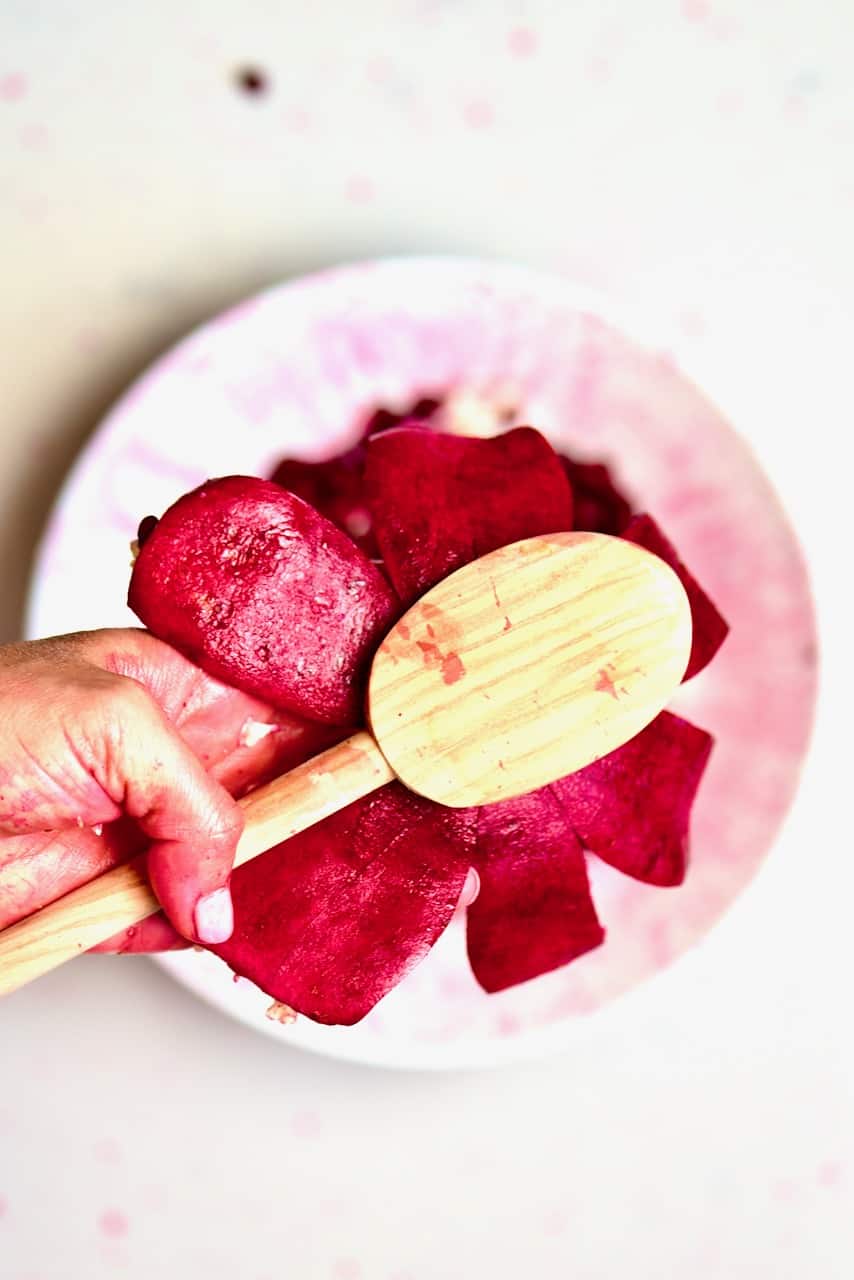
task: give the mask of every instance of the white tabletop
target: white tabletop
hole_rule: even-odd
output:
[[[852,422],[851,345],[854,328],[854,100],[850,72],[854,11],[847,0],[660,0],[562,4],[539,0],[376,0],[307,6],[294,0],[212,0],[192,6],[5,0],[0,17],[0,583],[0,641],[17,635],[30,552],[53,493],[77,446],[118,390],[177,334],[259,286],[312,267],[378,253],[435,250],[507,257],[556,270],[669,323],[693,371],[749,434],[752,413],[778,424],[774,441],[755,441],[802,534],[814,574],[829,684],[845,645],[827,540],[850,506],[843,444]],[[571,1055],[500,1071],[436,1075],[360,1069],[288,1050],[211,1012],[144,959],[87,959],[9,999],[0,1010],[0,1275],[3,1280],[99,1280],[100,1276],[336,1280],[672,1277],[846,1280],[854,1271],[851,988],[850,821],[841,803],[844,691],[823,709],[801,800],[761,875],[705,943],[662,977],[595,1018]],[[234,70],[248,64],[269,75],[269,91],[250,96],[235,87]]]

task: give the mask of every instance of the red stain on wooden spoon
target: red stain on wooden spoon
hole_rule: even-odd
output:
[[[465,674],[465,668],[458,654],[452,652],[446,655],[442,660],[441,668],[443,680],[446,685],[452,685],[462,678]]]
[[[438,664],[442,661],[443,657],[439,648],[435,643],[420,640],[416,642],[423,655],[425,665]]]
[[[595,690],[607,693],[616,700],[619,700],[619,693],[609,672],[607,667],[599,669],[597,680],[594,686]]]

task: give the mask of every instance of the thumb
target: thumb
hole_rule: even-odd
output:
[[[107,735],[108,788],[113,795],[123,795],[122,807],[152,842],[147,855],[148,874],[155,893],[176,929],[190,940],[211,944],[226,941],[233,931],[233,907],[228,882],[244,819],[240,808],[224,788],[210,777],[141,683],[122,676],[122,696],[114,704],[113,723]]]

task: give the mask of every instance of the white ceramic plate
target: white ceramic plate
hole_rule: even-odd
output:
[[[716,747],[693,814],[692,864],[685,884],[675,891],[644,887],[590,858],[593,891],[608,937],[603,947],[564,969],[494,997],[479,991],[466,964],[461,921],[455,922],[427,959],[359,1027],[343,1029],[315,1026],[303,1018],[287,1029],[264,1020],[268,998],[208,954],[172,954],[159,960],[179,981],[227,1013],[281,1040],[352,1060],[395,1066],[452,1066],[494,1063],[541,1052],[579,1033],[584,1017],[668,965],[708,931],[750,879],[768,851],[793,793],[809,730],[815,691],[814,625],[804,564],[777,498],[750,449],[662,348],[589,296],[557,280],[505,265],[464,260],[426,258],[381,261],[328,271],[268,291],[209,323],[179,344],[133,385],[93,435],[63,486],[40,549],[33,578],[27,629],[31,637],[102,625],[136,624],[124,605],[129,545],[141,515],[160,512],[180,494],[209,476],[237,472],[266,475],[282,454],[319,459],[349,445],[367,411],[378,404],[404,406],[420,395],[462,386],[487,394],[508,389],[524,407],[523,418],[582,458],[605,458],[636,503],[655,515],[732,624],[732,634],[713,665],[679,693],[672,706],[716,735]]]

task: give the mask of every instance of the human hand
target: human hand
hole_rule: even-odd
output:
[[[147,847],[147,873],[170,922],[158,915],[102,945],[98,950],[147,951],[186,945],[186,940],[213,943],[225,940],[232,931],[232,912],[228,881],[243,817],[232,797],[285,769],[310,748],[318,750],[333,740],[329,730],[299,721],[207,676],[169,646],[143,631],[129,629],[92,632],[0,648],[0,929],[8,925]]]

